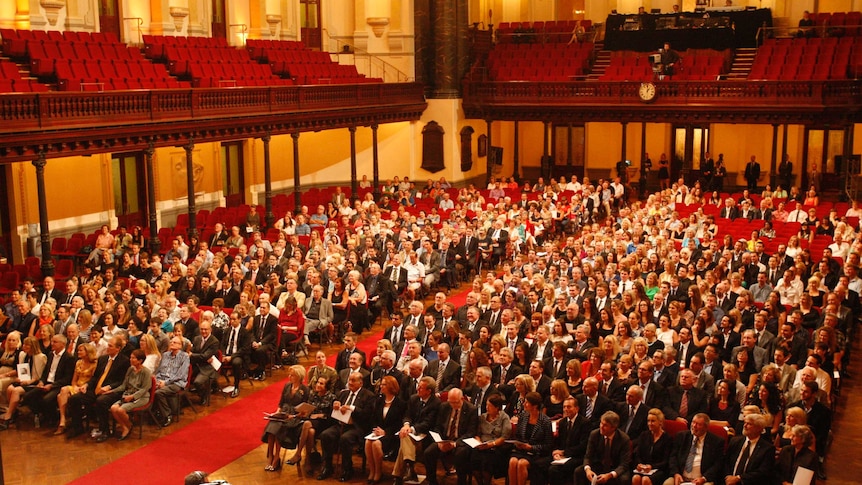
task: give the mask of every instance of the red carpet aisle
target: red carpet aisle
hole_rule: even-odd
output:
[[[185,475],[194,470],[216,471],[261,445],[260,437],[265,424],[261,413],[272,411],[277,404],[283,387],[283,382],[276,382],[237,401],[210,415],[200,419],[169,435],[159,439],[100,468],[72,482],[76,485],[89,485],[95,483],[122,483],[127,485],[161,483],[180,483]],[[376,353],[376,343],[382,336],[382,330],[360,340],[358,345],[368,356]],[[464,305],[466,292],[448,298],[455,306]],[[331,347],[328,362],[330,366],[334,364],[336,347]],[[186,411],[183,419],[191,419],[190,411]]]

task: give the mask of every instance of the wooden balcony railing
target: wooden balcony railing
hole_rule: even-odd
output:
[[[610,82],[592,81],[570,82],[465,82],[463,106],[468,117],[503,119],[554,119],[560,116],[576,116],[579,112],[603,121],[618,121],[622,109],[626,110],[628,121],[636,121],[639,112],[659,120],[661,112],[678,116],[687,111],[695,111],[720,117],[744,113],[748,116],[773,116],[774,122],[785,122],[775,116],[787,118],[788,122],[799,121],[792,117],[815,114],[846,122],[862,115],[862,83],[847,80],[823,82],[791,81],[656,81],[657,96],[652,103],[646,104],[639,99],[640,82]]]
[[[414,83],[374,83],[351,85],[253,87],[234,89],[206,89],[88,92],[62,92],[11,94],[0,95],[0,136],[23,132],[95,128],[108,126],[115,127],[145,123],[212,120],[217,119],[230,123],[229,118],[309,112],[341,108],[346,110],[372,107],[424,104],[422,85]]]

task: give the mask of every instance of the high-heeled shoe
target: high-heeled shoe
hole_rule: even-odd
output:
[[[285,465],[286,464],[290,466],[300,466],[301,462],[301,457],[298,457],[295,455],[289,459],[285,461]]]
[[[0,431],[9,429],[12,425],[13,423],[13,419],[6,418],[2,418],[1,420],[0,418]]]

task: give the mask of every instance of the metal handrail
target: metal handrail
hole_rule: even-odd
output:
[[[132,20],[137,20],[137,30],[139,35],[139,39],[138,44],[139,45],[143,44],[142,37],[142,30],[141,28],[144,22],[144,19],[140,17],[125,17],[124,16],[123,21]]]
[[[375,55],[335,38],[330,35],[327,29],[322,29],[330,42],[334,42],[337,49],[335,52],[329,52],[330,55],[335,55],[339,63],[341,63],[341,54],[349,54],[353,59],[352,65],[356,66],[359,72],[360,65],[356,61],[357,58],[365,58],[367,61],[367,70],[364,74],[369,77],[379,77],[385,82],[395,82],[399,83],[408,82],[412,82],[415,78],[402,71],[392,64],[387,62]]]

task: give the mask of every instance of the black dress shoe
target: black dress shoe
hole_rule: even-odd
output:
[[[84,433],[84,429],[80,427],[73,427],[71,428],[67,428],[66,435],[66,439],[73,439],[79,436]]]
[[[238,387],[234,387],[236,388],[231,392],[230,396],[231,398],[235,398],[238,397],[239,393],[239,389]]]
[[[172,423],[172,419],[169,415],[164,421],[161,426],[164,428],[170,426]]]
[[[340,482],[346,482],[351,480],[353,476],[353,471],[352,469],[348,469],[344,471],[339,479]]]
[[[107,441],[109,437],[108,435],[109,434],[104,432],[98,436],[95,440],[97,443],[101,443]]]
[[[393,484],[394,485],[403,485],[403,478],[401,477],[395,477]]]
[[[331,467],[327,466],[322,469],[322,470],[320,474],[315,478],[318,480],[324,480],[332,476],[333,475],[333,471]]]

